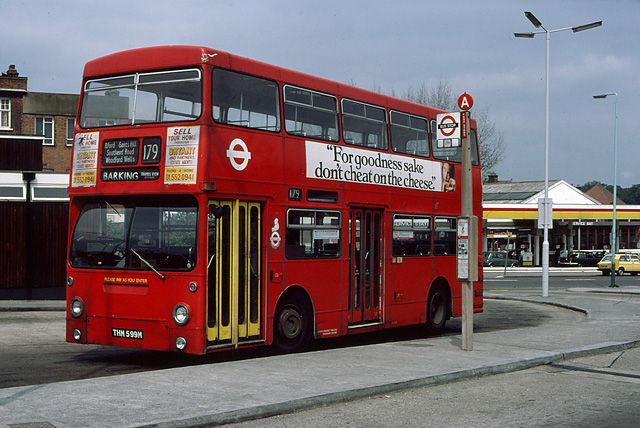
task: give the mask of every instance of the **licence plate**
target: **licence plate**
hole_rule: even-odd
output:
[[[143,330],[124,329],[116,328],[112,328],[112,336],[116,338],[134,339],[138,339],[143,340]]]

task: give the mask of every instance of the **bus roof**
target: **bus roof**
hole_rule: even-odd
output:
[[[221,53],[205,47],[189,46],[179,46],[166,46],[146,47],[118,52],[95,59],[86,63],[84,70],[84,77],[92,78],[120,74],[135,71],[149,71],[170,68],[175,68],[201,64],[205,54],[212,55]]]
[[[169,45],[165,46],[146,47],[123,51],[104,56],[88,62],[84,69],[84,79],[104,77],[121,74],[131,73],[135,71],[155,71],[167,69],[182,68],[192,66],[196,67],[206,64],[227,68],[276,80],[318,91],[341,96],[375,104],[384,104],[386,108],[412,112],[429,110],[431,116],[444,111],[349,85],[287,69],[215,49],[199,46]],[[472,119],[472,127],[475,127],[475,120]]]

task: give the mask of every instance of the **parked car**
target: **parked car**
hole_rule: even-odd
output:
[[[617,275],[622,275],[626,272],[628,272],[632,275],[637,275],[640,270],[640,258],[635,254],[629,254],[619,253],[615,255],[615,265],[614,269]],[[598,269],[602,271],[603,275],[611,275],[611,254],[606,254],[598,264]]]
[[[575,251],[571,253],[568,258],[571,265],[586,267],[596,267],[604,255],[604,251],[588,251]]]
[[[518,259],[511,258],[507,252],[501,251],[490,251],[483,254],[483,265],[490,267],[504,267],[506,261],[506,266],[511,267],[520,265]]]

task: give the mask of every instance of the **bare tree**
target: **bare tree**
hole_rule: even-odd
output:
[[[489,173],[493,172],[494,168],[502,161],[505,148],[503,134],[496,128],[496,124],[486,106],[481,108],[477,108],[472,111],[472,116],[477,122],[480,156],[483,167],[482,171],[483,179],[486,179]],[[425,84],[420,85],[417,89],[409,88],[402,97],[406,100],[426,105],[448,111],[453,111],[457,109],[457,101],[453,90],[448,82],[441,80],[438,84],[430,88]]]
[[[495,167],[503,160],[505,147],[503,134],[497,129],[496,124],[490,113],[489,108],[484,107],[472,109],[472,116],[477,122],[478,139],[480,156],[482,163],[482,176],[485,181],[489,174],[493,172]],[[430,87],[423,83],[417,88],[409,87],[399,98],[447,111],[457,110],[457,98],[448,81],[440,80],[436,85]],[[397,97],[395,89],[384,92],[379,84],[374,83],[370,90],[380,93],[385,93],[390,96]],[[352,78],[347,84],[357,86]]]
[[[482,162],[482,175],[485,181],[488,177],[489,173],[494,172],[494,168],[503,160],[505,149],[503,134],[496,128],[496,123],[491,116],[488,108],[482,107],[476,111],[474,118],[476,119],[478,131],[478,141],[480,154],[480,158]]]

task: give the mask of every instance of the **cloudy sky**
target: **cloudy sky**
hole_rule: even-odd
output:
[[[475,107],[488,109],[505,141],[504,159],[495,169],[501,179],[544,180],[545,106],[545,34],[530,39],[515,38],[512,33],[536,31],[523,12],[531,11],[549,31],[603,20],[603,26],[583,32],[561,31],[550,35],[550,179],[563,179],[575,185],[594,180],[613,184],[614,98],[594,100],[591,95],[618,92],[618,184],[625,187],[640,183],[640,24],[640,0],[540,0],[532,1],[334,0],[312,1],[290,0],[165,0],[103,1],[0,0],[0,14],[3,24],[0,58],[0,72],[15,64],[20,75],[28,77],[29,91],[79,93],[84,63],[97,57],[130,48],[170,44],[186,44],[210,47],[368,89],[402,93],[411,88],[447,81],[457,95],[466,92],[474,97]]]

